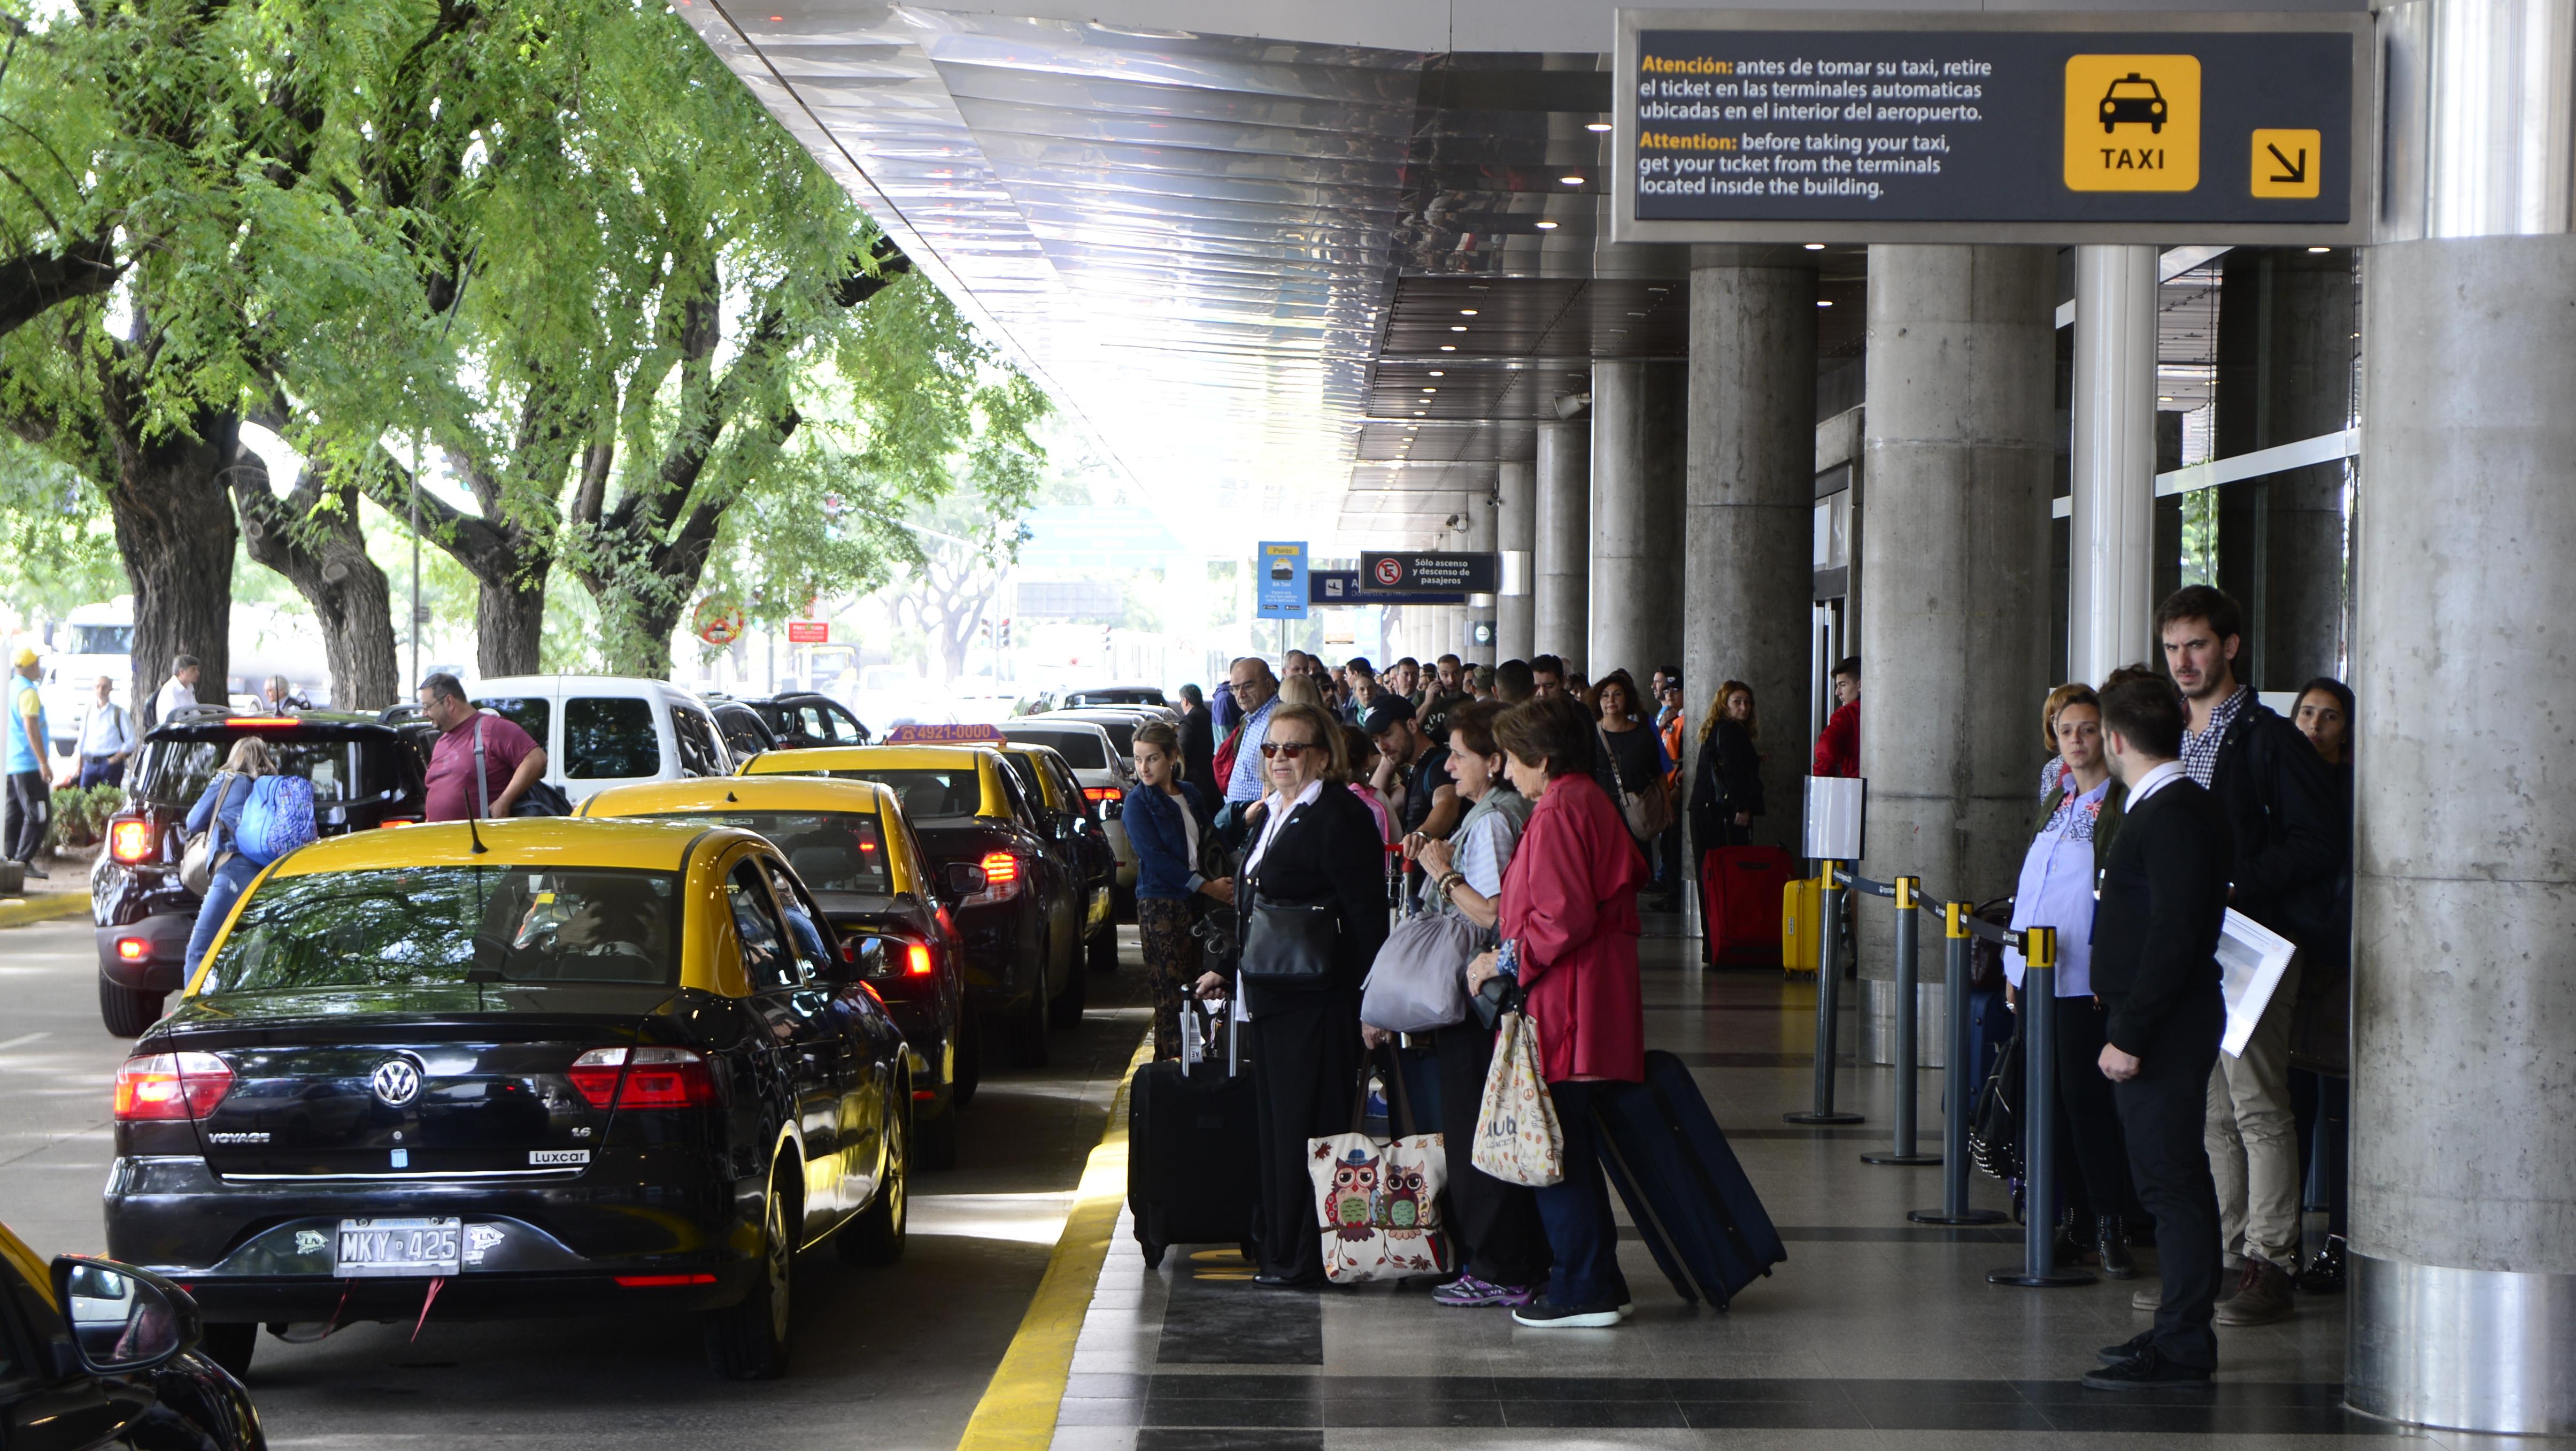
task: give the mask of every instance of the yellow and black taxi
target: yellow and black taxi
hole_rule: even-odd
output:
[[[899,726],[881,746],[812,748],[764,753],[739,767],[740,776],[805,775],[873,782],[888,789],[924,850],[964,948],[968,997],[978,1020],[1004,1040],[1015,1060],[1033,1065],[1047,1061],[1047,1028],[1077,1023],[1085,1002],[1085,976],[1076,960],[1086,917],[1081,875],[995,745],[990,726]]]
[[[260,1451],[265,1442],[255,1409],[241,1384],[202,1349],[203,1323],[189,1295],[166,1279],[113,1261],[66,1255],[47,1265],[4,1226],[0,1226],[0,1445],[12,1451],[138,1451],[185,1447],[193,1451]]]
[[[259,1322],[325,1331],[348,1322],[610,1311],[701,1313],[710,1363],[735,1379],[778,1375],[788,1360],[795,1251],[829,1237],[856,1263],[889,1261],[904,1248],[912,1097],[910,1058],[892,1017],[836,949],[828,919],[770,842],[752,833],[683,823],[525,819],[413,826],[323,840],[286,855],[252,882],[174,1011],[146,1031],[115,1080],[115,1154],[103,1200],[110,1253],[185,1285],[204,1311],[209,1349],[237,1374],[247,1368]]]
[[[1042,807],[1044,831],[1076,868],[1082,885],[1085,920],[1083,932],[1088,965],[1092,971],[1111,972],[1116,966],[1115,903],[1119,862],[1092,800],[1063,755],[1045,743],[996,740],[994,744],[1019,778],[1024,794]]]
[[[926,857],[888,788],[871,783],[797,775],[682,780],[612,787],[584,801],[579,816],[674,821],[755,832],[775,846],[836,931],[843,957],[883,1001],[908,1043],[913,1077],[914,1159],[925,1168],[952,1168],[957,1154],[956,1109],[971,1100],[979,1072],[980,1043],[970,1032],[964,999],[965,961],[948,912],[931,888]]]

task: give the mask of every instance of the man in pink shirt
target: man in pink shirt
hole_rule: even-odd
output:
[[[545,774],[547,753],[519,726],[503,717],[483,715],[470,703],[456,677],[440,671],[423,680],[418,697],[427,719],[440,730],[425,778],[425,821],[465,820],[479,815],[474,771],[478,728],[481,736],[488,809],[480,814],[495,818],[510,816],[512,806]]]

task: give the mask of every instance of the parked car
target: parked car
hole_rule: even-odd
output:
[[[505,819],[349,835],[291,853],[256,880],[176,1009],[144,1035],[116,1078],[114,1159],[103,1198],[111,1254],[191,1286],[215,1356],[238,1374],[248,1367],[259,1324],[413,1320],[430,1302],[443,1319],[591,1312],[699,1314],[712,1367],[738,1380],[778,1375],[791,1354],[795,1252],[829,1238],[854,1262],[884,1263],[904,1250],[914,1082],[901,1033],[774,846],[749,832],[659,822]]]
[[[1018,1062],[1037,1066],[1048,1061],[1048,1026],[1072,1026],[1082,1014],[1087,992],[1078,958],[1085,917],[1080,871],[1047,829],[1042,807],[1029,799],[989,736],[954,744],[905,741],[880,745],[769,752],[745,764],[742,775],[806,774],[875,782],[889,788],[920,842],[965,948],[969,998],[982,1025],[995,1029]],[[991,728],[945,726],[914,729],[948,733]]]
[[[1088,706],[1141,704],[1164,707],[1171,703],[1159,687],[1145,686],[1110,686],[1079,689],[1064,692],[1059,701],[1059,708],[1075,708]]]
[[[15,1451],[88,1451],[92,1448],[188,1447],[195,1451],[264,1451],[266,1444],[256,1411],[243,1386],[203,1348],[205,1324],[187,1291],[160,1276],[106,1259],[63,1255],[47,1266],[5,1226],[0,1226],[0,1443]]]
[[[1023,791],[1044,810],[1046,834],[1063,848],[1082,885],[1085,953],[1090,971],[1113,972],[1116,966],[1116,885],[1118,861],[1095,810],[1065,761],[1047,745],[1006,741],[999,744],[1005,758],[1019,776]]]
[[[720,694],[710,693],[703,697],[735,762],[746,760],[762,751],[776,748],[779,743],[760,714],[745,703]]]
[[[160,1017],[166,996],[181,987],[190,965],[182,960],[202,899],[180,882],[183,821],[237,740],[252,735],[266,742],[284,770],[313,782],[318,830],[327,837],[421,818],[427,749],[435,732],[424,722],[388,726],[372,716],[325,712],[290,715],[242,715],[219,706],[198,706],[149,732],[127,765],[125,806],[109,819],[90,879],[102,1022],[115,1036],[134,1037]]]
[[[736,761],[711,711],[702,699],[666,681],[636,677],[553,675],[486,679],[473,687],[472,703],[517,723],[549,753],[545,780],[560,787],[575,804],[611,784],[730,775]]]
[[[765,776],[621,786],[595,794],[578,809],[583,817],[687,821],[754,832],[773,843],[837,930],[844,949],[892,1014],[909,1047],[914,1086],[915,1152],[924,1167],[953,1167],[957,1153],[957,1109],[971,1100],[979,1073],[980,1043],[964,1000],[965,960],[949,914],[930,887],[928,860],[888,789],[871,783],[800,776]]]
[[[776,748],[798,749],[822,746],[868,744],[874,736],[848,707],[820,692],[799,691],[743,702],[746,707],[759,715],[777,742]]]
[[[1108,728],[1096,722],[1055,715],[1009,720],[997,727],[1006,741],[1050,747],[1072,772],[1102,830],[1115,859],[1114,916],[1119,921],[1133,921],[1137,860],[1122,817],[1125,793],[1133,781],[1132,754],[1119,750]]]

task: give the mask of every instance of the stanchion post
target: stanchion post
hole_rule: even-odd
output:
[[[1973,1209],[1968,1205],[1970,1160],[1968,1134],[1976,1088],[1972,1025],[1970,1021],[1970,978],[1973,967],[1971,935],[1966,925],[1967,904],[1954,901],[1944,904],[1946,992],[1948,1008],[1949,1046],[1945,1069],[1945,1101],[1943,1206],[1938,1210],[1912,1210],[1907,1217],[1918,1224],[1959,1226],[1988,1225],[2002,1222],[2006,1216],[1999,1211]]]
[[[1841,862],[1826,860],[1822,863],[1818,959],[1816,1051],[1811,1111],[1784,1114],[1784,1121],[1796,1124],[1823,1125],[1862,1122],[1861,1115],[1834,1111],[1840,975],[1839,938],[1845,890],[1840,878]]]
[[[2093,1284],[2098,1277],[2078,1269],[2059,1270],[2053,1262],[2057,1223],[2056,1166],[2054,1160],[2055,1066],[2054,984],[2056,941],[2053,927],[2029,927],[2021,932],[2025,971],[2020,991],[2025,1051],[2024,1081],[2025,1261],[2020,1267],[1995,1270],[1986,1277],[1992,1284],[2043,1288]]]
[[[1860,1155],[1863,1162],[1886,1166],[1929,1166],[1942,1164],[1943,1155],[1919,1153],[1917,1149],[1918,1099],[1918,981],[1917,962],[1920,878],[1900,875],[1893,880],[1896,1012],[1893,1097],[1894,1125],[1890,1152]]]

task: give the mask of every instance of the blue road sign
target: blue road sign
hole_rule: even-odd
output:
[[[1258,545],[1256,585],[1257,618],[1265,619],[1303,619],[1308,618],[1307,543],[1301,542],[1263,542]]]

